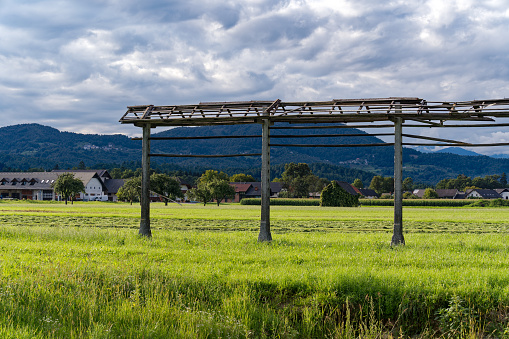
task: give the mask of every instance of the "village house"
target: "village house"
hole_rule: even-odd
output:
[[[495,189],[496,192],[500,195],[502,199],[508,200],[509,198],[509,189],[505,188],[500,188],[502,189]]]
[[[438,196],[438,198],[443,199],[454,199],[457,195],[459,191],[456,189],[437,189],[436,192]]]
[[[374,199],[379,198],[379,195],[374,190],[370,189],[359,188],[357,189],[362,196],[367,199]]]
[[[348,193],[352,195],[362,195],[362,194],[359,189],[355,187],[347,182],[343,181],[336,181],[341,188],[342,188]]]
[[[425,191],[425,189],[414,189],[412,193],[415,197],[416,196],[421,199],[423,198]]]
[[[489,199],[498,199],[502,198],[495,190],[489,189],[470,189],[465,192],[465,198],[470,198]]]
[[[182,194],[184,198],[179,198],[176,200],[183,201],[189,201],[189,199],[187,195],[188,191],[192,188],[192,185],[186,182],[179,178],[176,178],[180,185],[180,189]]]
[[[85,192],[79,194],[76,198],[81,200],[88,201],[96,200],[103,201],[116,201],[116,194],[118,190],[123,184],[123,179],[112,179],[107,170],[78,170],[74,171],[62,170],[57,170],[50,172],[0,172],[0,198],[5,199],[49,200],[60,200],[60,196],[56,195],[52,186],[60,174],[67,173],[73,173],[75,177],[81,180],[84,184],[85,188]]]
[[[235,196],[232,202],[240,202],[244,198],[261,198],[261,182],[234,182],[229,184],[235,188]],[[270,182],[270,198],[277,198],[283,187],[282,183],[276,182]]]

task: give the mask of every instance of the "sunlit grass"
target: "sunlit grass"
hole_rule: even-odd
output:
[[[76,202],[72,205],[65,205],[61,203],[44,203],[2,202],[0,206],[0,212],[4,215],[43,215],[53,216],[64,215],[85,216],[104,215],[112,217],[126,217],[139,218],[140,212],[140,204],[88,202]],[[346,220],[386,221],[393,219],[393,207],[376,207],[366,206],[355,208],[327,208],[307,206],[271,206],[271,218],[275,220],[321,220],[325,221]],[[162,203],[151,203],[151,217],[156,218],[185,219],[246,220],[258,220],[260,216],[260,207],[235,204],[222,204],[218,207],[214,204],[180,204],[171,203],[167,207]],[[508,223],[509,208],[476,208],[460,207],[454,208],[432,207],[404,207],[404,219],[413,222],[423,222]]]
[[[496,331],[501,338],[507,329],[507,308],[509,304],[509,234],[506,220],[509,209],[477,209],[405,208],[405,247],[390,248],[392,208],[327,208],[278,206],[273,208],[273,243],[257,243],[259,207],[234,205],[210,206],[152,204],[153,240],[138,238],[139,205],[105,203],[41,204],[19,203],[0,203],[0,338],[98,338],[245,337],[252,338],[367,337],[409,335],[432,337],[442,333],[464,338],[466,331],[474,333]],[[473,321],[471,326],[459,329],[440,321],[451,314],[455,320]],[[448,313],[450,303],[456,300],[463,313]],[[466,311],[471,312],[471,317],[461,318]]]

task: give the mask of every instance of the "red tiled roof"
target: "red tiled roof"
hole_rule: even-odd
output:
[[[251,184],[242,183],[230,183],[231,186],[235,187],[235,191],[236,193],[243,192],[245,193],[251,186]]]

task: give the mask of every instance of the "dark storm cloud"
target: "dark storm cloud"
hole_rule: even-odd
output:
[[[212,0],[171,1],[100,0],[78,1],[48,0],[1,0],[0,7],[0,107],[5,118],[3,125],[35,121],[63,129],[75,131],[133,133],[117,122],[126,106],[138,104],[177,104],[219,100],[281,99],[286,100],[324,100],[335,98],[398,96],[417,96],[432,100],[464,100],[506,97],[509,90],[509,46],[503,42],[509,23],[509,13],[503,1],[476,2],[472,0],[355,1],[347,0],[226,1]],[[484,131],[482,136],[491,140],[501,139],[506,136]],[[16,115],[18,105],[24,105],[23,117]]]

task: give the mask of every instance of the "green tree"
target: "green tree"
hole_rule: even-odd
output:
[[[131,178],[137,176],[134,171],[130,169],[127,169],[122,172],[121,177],[122,179],[126,179]],[[141,172],[140,175],[138,176],[141,176]]]
[[[122,174],[122,170],[119,168],[114,168],[110,170],[109,173],[113,179],[120,179]]]
[[[352,185],[357,188],[362,188],[364,187],[363,183],[361,179],[355,179]]]
[[[402,185],[402,190],[405,191],[412,191],[414,187],[414,184],[412,178],[408,177],[404,179]]]
[[[70,199],[72,204],[75,195],[85,191],[85,187],[83,182],[79,178],[75,178],[73,173],[64,173],[59,175],[56,181],[52,185],[52,186],[56,193],[64,198],[66,206],[68,201]]]
[[[212,193],[209,188],[207,183],[201,182],[199,182],[196,188],[193,188],[188,191],[188,195],[191,200],[193,200],[203,202],[204,206],[212,199]]]
[[[229,184],[229,182],[225,180],[216,179],[211,182],[208,183],[207,186],[211,194],[212,198],[216,200],[218,206],[219,206],[221,201],[225,198],[227,197],[231,197],[235,195],[235,188]]]
[[[222,172],[219,172],[215,170],[206,170],[198,180],[199,182],[208,183],[209,183],[215,180],[220,180],[229,181],[229,177],[226,173]]]
[[[502,188],[506,188],[507,186],[507,176],[505,172],[503,173],[502,174],[500,178],[500,183],[502,187]]]
[[[141,197],[141,177],[135,177],[125,181],[123,186],[119,188],[117,194],[117,198],[122,201],[129,201],[132,206],[133,201],[140,201]]]
[[[484,177],[484,186],[481,187],[485,188],[490,189],[502,188],[503,186],[500,181],[501,176],[499,175],[488,175]]]
[[[80,170],[85,170],[86,168],[86,166],[83,160],[82,159],[79,163],[78,168]]]
[[[383,178],[383,192],[386,193],[390,193],[394,191],[394,178],[390,177],[387,177]]]
[[[314,175],[307,176],[307,180],[309,185],[308,190],[309,188],[309,192],[320,192],[330,183],[327,179],[321,178],[318,177]]]
[[[373,190],[379,194],[381,194],[383,190],[384,178],[381,176],[374,176],[371,181],[369,188]]]
[[[414,199],[419,198],[411,193],[411,192],[408,191],[403,194],[403,199]]]
[[[308,197],[312,188],[314,190],[321,186],[325,183],[319,178],[313,174],[308,164],[304,163],[289,163],[285,165],[285,170],[282,174],[282,178],[278,180],[283,183],[283,187],[288,191],[289,196],[294,197]]]
[[[472,179],[462,174],[457,176],[457,178],[453,179],[444,179],[439,182],[436,186],[437,189],[457,189],[461,191],[464,191],[466,187],[471,186],[472,186]]]
[[[431,188],[426,188],[423,197],[423,199],[434,199],[438,198],[438,195],[436,191]]]
[[[150,190],[158,194],[163,197],[166,207],[169,200],[174,200],[177,198],[182,198],[183,196],[182,192],[180,188],[180,183],[176,179],[169,176],[165,174],[159,174],[155,173],[150,176]]]
[[[484,179],[480,177],[475,177],[472,181],[472,185],[476,187],[483,188],[487,188],[487,185]]]
[[[323,189],[321,193],[320,200],[320,206],[325,207],[355,207],[359,205],[359,195],[353,195],[349,193],[339,185],[337,181],[333,181]]]
[[[206,170],[198,180],[197,188],[189,190],[189,195],[195,200],[200,201],[204,203],[204,205],[212,199],[216,199],[218,206],[223,198],[227,196],[234,195],[235,191],[234,187],[230,186],[229,183],[230,179],[226,173],[213,170]]]
[[[230,182],[254,182],[255,180],[253,176],[240,173],[241,174],[236,174],[230,177]]]

